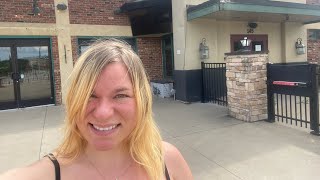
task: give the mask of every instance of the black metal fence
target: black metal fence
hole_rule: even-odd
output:
[[[302,127],[309,128],[312,130],[311,134],[319,135],[319,113],[318,90],[318,66],[314,64],[300,63],[283,63],[279,64],[267,64],[267,75],[268,107],[268,121],[271,122],[278,121],[289,124]]]
[[[203,89],[202,101],[203,103],[208,102],[212,102],[220,105],[227,106],[227,97],[226,76],[226,64],[224,63],[207,63],[201,62],[203,86],[202,91]]]

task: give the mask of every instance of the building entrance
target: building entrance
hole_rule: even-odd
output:
[[[54,102],[52,64],[50,49],[50,39],[0,39],[0,110],[6,109],[19,108],[49,104],[53,104]]]

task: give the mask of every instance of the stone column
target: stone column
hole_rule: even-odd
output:
[[[229,114],[237,119],[242,120],[248,122],[252,122],[267,119],[267,87],[266,82],[267,78],[266,69],[266,64],[268,61],[268,55],[264,54],[240,53],[236,54],[226,53],[226,70],[227,83]]]

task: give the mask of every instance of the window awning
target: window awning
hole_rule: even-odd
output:
[[[195,6],[189,6],[187,10],[187,20],[190,21],[199,18],[205,18],[221,20],[240,21],[246,21],[269,22],[300,22],[306,24],[315,23],[320,22],[320,6],[296,3],[281,2],[277,1],[261,0],[211,0]]]

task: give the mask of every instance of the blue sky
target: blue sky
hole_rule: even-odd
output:
[[[48,56],[48,47],[46,46],[37,46],[35,47],[18,47],[17,50],[18,54],[18,58],[23,58],[38,57],[39,55],[39,50],[40,48],[40,52],[41,56]],[[11,53],[10,52],[10,48],[8,47],[0,47],[0,60],[7,60],[9,57]]]

